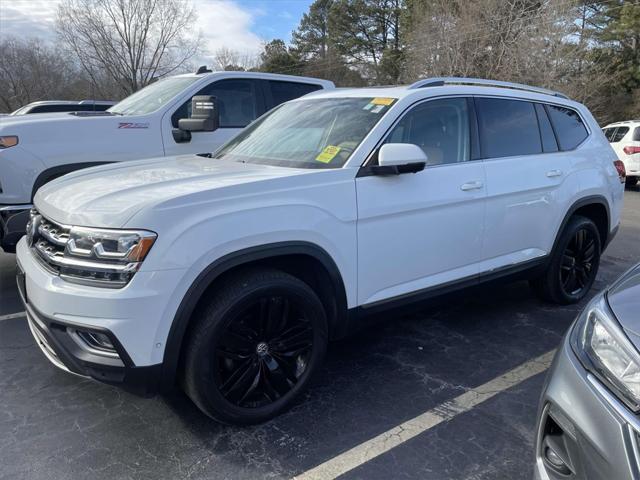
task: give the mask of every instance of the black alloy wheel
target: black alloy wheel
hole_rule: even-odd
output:
[[[288,394],[298,382],[306,370],[313,347],[313,329],[303,310],[285,296],[266,296],[258,298],[233,318],[229,319],[226,328],[217,344],[214,369],[215,383],[224,397],[233,404],[245,408],[255,408],[270,404]]]
[[[182,381],[186,393],[205,414],[223,423],[238,424],[253,424],[266,421],[288,408],[300,395],[308,385],[310,379],[322,363],[328,341],[327,322],[324,307],[312,288],[300,279],[281,271],[270,269],[255,269],[241,272],[226,278],[211,288],[213,294],[198,311],[188,335],[183,364]]]
[[[579,295],[584,288],[591,285],[595,271],[594,266],[594,260],[596,259],[597,239],[592,229],[582,228],[575,232],[564,251],[562,259],[562,265],[560,269],[560,278],[562,287],[566,294],[573,296]]]
[[[560,304],[569,304],[578,302],[587,294],[594,282],[598,271],[602,246],[599,231],[592,219],[576,215],[570,219],[559,237],[546,265],[545,270],[529,281],[533,289],[543,300]]]

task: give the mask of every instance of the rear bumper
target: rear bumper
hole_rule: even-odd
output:
[[[108,329],[82,325],[48,317],[40,312],[29,303],[25,287],[24,273],[18,263],[17,281],[19,293],[25,307],[28,325],[37,344],[49,361],[59,368],[70,373],[120,387],[133,393],[145,396],[156,393],[159,389],[162,364],[139,367],[135,365],[115,335]],[[106,356],[91,350],[74,339],[73,332],[78,330],[107,335],[117,352],[116,356]]]
[[[29,219],[29,212],[32,207],[32,204],[14,205],[4,205],[0,204],[0,247],[6,252],[11,253],[15,253],[16,245],[19,240],[25,233],[25,229]]]

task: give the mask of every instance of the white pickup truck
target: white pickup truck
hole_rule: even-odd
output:
[[[197,73],[180,75],[160,80],[126,98],[105,112],[80,112],[0,117],[0,245],[5,251],[12,252],[19,238],[23,235],[33,197],[41,186],[53,179],[79,169],[108,163],[154,157],[212,152],[265,112],[284,102],[317,90],[335,88],[332,82],[318,79],[274,74],[246,72],[212,72],[201,67]],[[215,106],[216,120],[192,118],[192,100],[196,96],[202,105]]]

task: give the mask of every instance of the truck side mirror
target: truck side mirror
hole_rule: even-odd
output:
[[[208,95],[199,95],[192,97],[192,110],[190,118],[184,119],[180,119],[178,122],[179,129],[190,132],[213,131],[219,128],[219,111],[216,97]]]

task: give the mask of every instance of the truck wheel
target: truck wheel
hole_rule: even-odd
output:
[[[626,187],[634,187],[638,182],[638,177],[626,177],[626,179],[625,183]]]
[[[547,301],[560,304],[568,304],[575,303],[582,299],[590,289],[596,277],[600,261],[601,243],[598,230],[594,222],[587,218],[580,216],[574,216],[568,223],[561,236],[555,249],[552,253],[546,271],[539,277],[531,280],[531,286],[540,297]]]
[[[310,287],[299,279],[284,272],[270,269],[259,269],[238,274],[224,282],[209,301],[198,312],[188,338],[184,363],[183,383],[186,393],[205,414],[222,423],[239,424],[253,424],[263,422],[277,415],[290,406],[304,390],[322,362],[326,351],[328,337],[326,316],[322,303]]]

